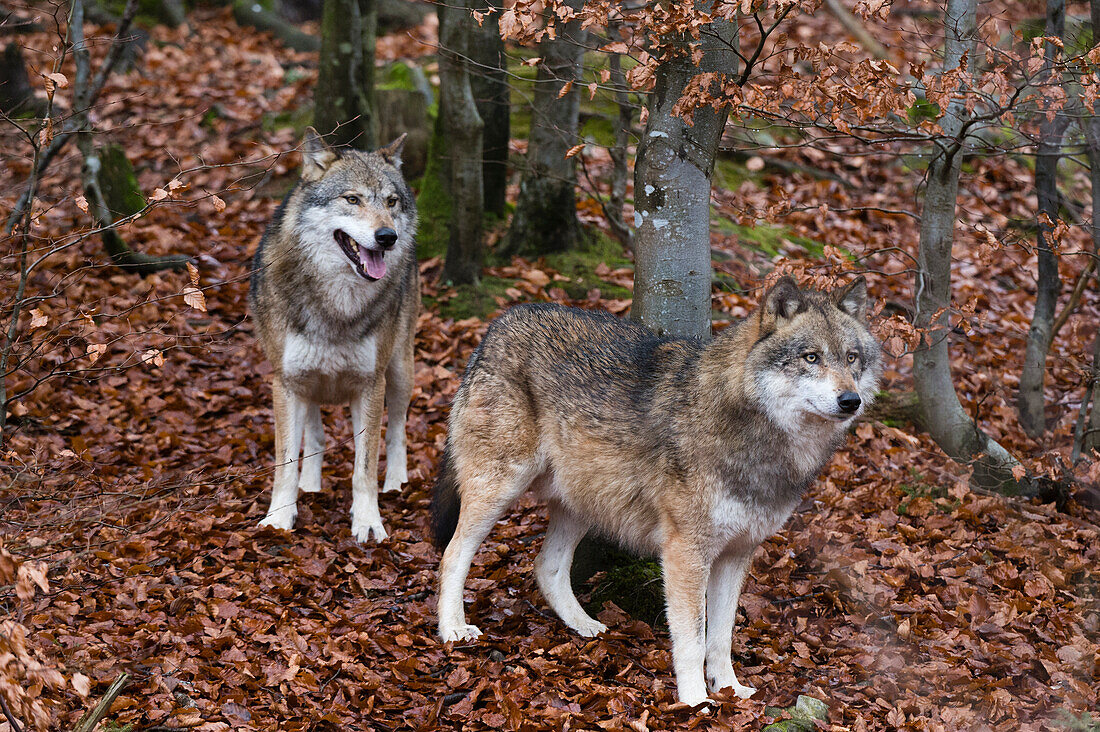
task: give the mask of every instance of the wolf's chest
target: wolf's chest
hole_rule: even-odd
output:
[[[316,401],[331,402],[345,402],[368,385],[376,372],[378,364],[378,352],[376,336],[372,334],[351,342],[336,343],[304,334],[291,332],[286,336],[282,356],[282,374],[285,381],[298,392]]]
[[[718,543],[722,547],[737,546],[750,550],[780,529],[793,511],[798,502],[796,496],[785,500],[761,502],[746,498],[727,494],[720,497],[712,504],[710,520]]]

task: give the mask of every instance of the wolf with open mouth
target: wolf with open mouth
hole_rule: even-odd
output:
[[[386,538],[378,507],[377,465],[383,403],[388,411],[385,491],[399,490],[406,479],[405,419],[413,384],[413,343],[420,302],[419,279],[414,240],[417,217],[415,200],[400,171],[403,137],[373,152],[328,148],[312,128],[308,129],[302,146],[303,164],[300,180],[276,212],[255,255],[249,302],[262,347],[273,367],[276,466],[272,499],[262,525],[291,530],[296,519],[298,491],[319,492],[324,441],[320,405],[350,403],[355,447],[351,517],[352,535],[361,542]]]

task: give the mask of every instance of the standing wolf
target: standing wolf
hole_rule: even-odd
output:
[[[547,305],[517,306],[496,320],[471,358],[450,415],[449,432],[432,506],[436,543],[446,547],[439,570],[438,628],[442,641],[472,639],[481,633],[465,619],[461,596],[472,558],[490,529],[520,494],[533,485],[549,504],[549,526],[535,567],[538,584],[549,605],[570,628],[587,637],[607,629],[583,610],[569,586],[574,549],[590,527],[636,551],[661,556],[679,700],[694,705],[707,699],[707,681],[713,690],[729,687],[745,698],[755,691],[737,681],[731,659],[733,626],[740,590],[755,548],[784,524],[805,490],[840,445],[850,424],[873,398],[880,370],[880,348],[866,325],[866,281],[861,277],[831,294],[801,289],[787,277],[770,289],[758,311],[707,344],[664,338],[607,314]]]
[[[373,153],[328,148],[311,127],[304,136],[301,180],[285,199],[267,229],[255,257],[249,301],[263,348],[273,367],[276,469],[271,504],[262,525],[291,530],[296,519],[298,491],[319,492],[324,442],[320,405],[350,403],[355,453],[352,487],[351,531],[358,542],[387,537],[378,509],[377,460],[384,398],[388,410],[386,491],[398,490],[407,479],[405,423],[413,382],[413,345],[420,298],[414,239],[416,223],[415,201],[399,170],[403,137]],[[297,464],[304,445],[300,477]]]

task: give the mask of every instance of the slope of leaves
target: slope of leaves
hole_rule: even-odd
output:
[[[1058,729],[1064,715],[1095,711],[1100,688],[1100,550],[1096,513],[1072,504],[1068,513],[970,492],[965,475],[909,424],[861,423],[785,528],[757,551],[733,649],[740,679],[761,689],[753,700],[723,699],[706,714],[677,706],[667,634],[608,605],[599,617],[612,629],[599,639],[580,639],[558,622],[537,591],[531,568],[546,518],[535,502],[524,501],[495,529],[477,556],[468,585],[468,612],[487,634],[477,642],[446,649],[434,636],[436,551],[427,543],[427,504],[460,369],[487,325],[480,320],[448,321],[427,309],[420,316],[409,437],[410,483],[400,495],[382,495],[380,508],[391,537],[381,545],[357,545],[349,535],[350,429],[342,410],[330,410],[323,493],[303,496],[294,534],[257,529],[270,489],[273,445],[266,366],[246,318],[248,260],[278,200],[264,194],[295,168],[292,132],[263,130],[260,115],[308,103],[314,62],[234,24],[225,13],[198,17],[195,37],[157,29],[139,71],[114,79],[96,124],[126,145],[147,190],[166,193],[154,211],[123,231],[130,243],[154,253],[182,251],[195,256],[204,312],[180,296],[193,283],[188,272],[135,278],[104,267],[94,238],[57,253],[32,282],[37,291],[65,294],[42,302],[34,339],[61,332],[28,371],[63,362],[79,372],[46,380],[15,406],[0,492],[0,608],[26,631],[23,656],[60,673],[62,682],[30,688],[63,730],[124,670],[134,678],[113,706],[111,720],[137,728],[296,730],[377,729],[754,729],[764,725],[765,705],[790,706],[801,693],[827,700],[834,730]],[[1003,230],[1035,211],[1019,161],[980,159],[962,198],[957,294],[971,309],[954,352],[961,397],[1007,443],[1045,469],[1060,469],[1100,308],[1092,291],[1054,344],[1048,396],[1059,414],[1048,443],[1036,444],[1018,432],[1009,402],[1033,299],[1033,261],[1021,245],[985,250],[977,225]],[[833,149],[763,150],[761,155],[832,173],[850,186],[806,172],[777,175],[714,194],[720,211],[751,226],[781,205],[790,233],[827,244],[825,263],[792,258],[779,264],[810,278],[854,267],[846,252],[874,271],[874,295],[894,313],[912,299],[908,260],[916,226],[894,208],[913,199],[918,178],[898,164],[854,155],[839,141]],[[87,225],[72,196],[79,161],[68,157],[44,181],[38,236],[59,239]],[[566,300],[547,266],[518,260],[496,274],[518,280],[508,300]],[[717,232],[712,243],[732,256],[723,266],[749,285],[772,267],[742,242]],[[715,292],[715,309],[739,318],[754,306],[758,290]],[[9,156],[0,198],[10,206],[27,163]],[[48,591],[17,583],[16,558],[32,569],[48,568]],[[593,293],[580,304],[624,312],[629,303]],[[889,365],[888,388],[906,388],[907,359]],[[427,294],[434,294],[439,261],[423,262]],[[1084,466],[1077,477],[1097,482],[1097,469]],[[629,285],[628,270],[606,276]]]

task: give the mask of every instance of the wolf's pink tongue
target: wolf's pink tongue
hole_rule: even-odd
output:
[[[380,279],[385,276],[387,269],[384,260],[384,253],[381,251],[368,249],[361,247],[359,248],[360,259],[367,274],[374,279]]]

